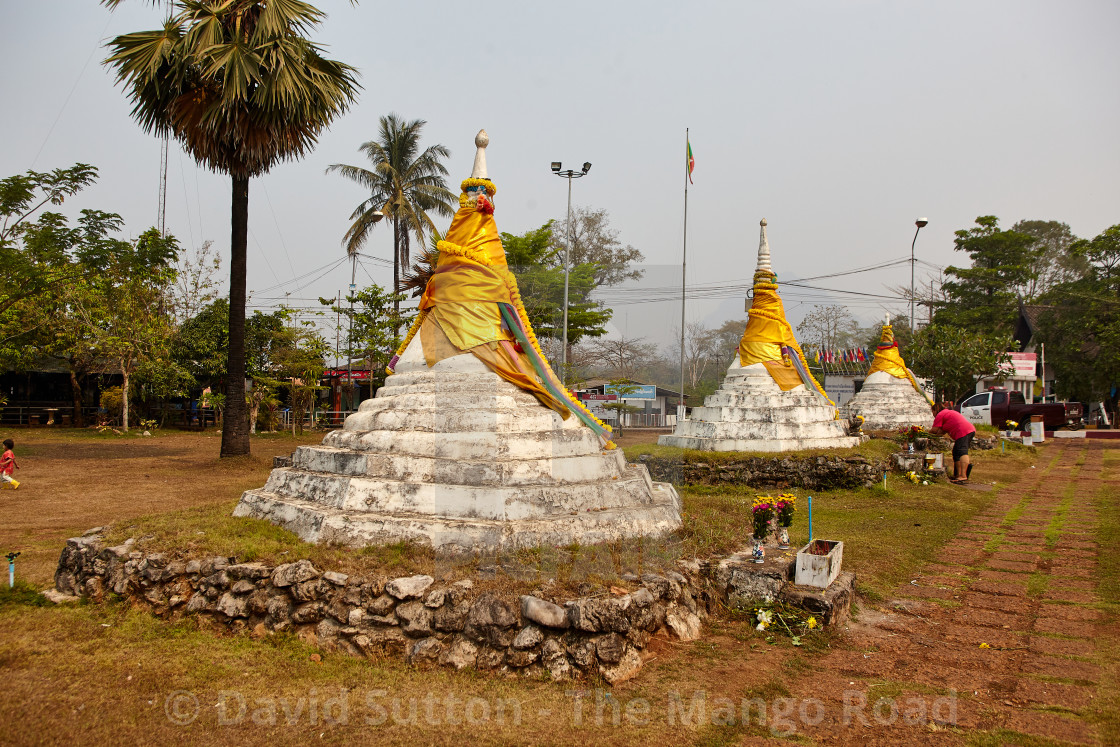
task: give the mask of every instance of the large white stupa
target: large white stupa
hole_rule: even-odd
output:
[[[234,515],[264,518],[294,531],[305,541],[365,545],[410,540],[445,548],[473,550],[599,542],[626,537],[662,535],[680,527],[680,498],[671,484],[652,482],[644,465],[628,465],[604,426],[562,386],[541,353],[505,257],[493,216],[495,185],[487,176],[485,150],[489,140],[483,130],[475,139],[477,149],[472,177],[463,182],[459,209],[439,249],[439,259],[423,294],[417,319],[393,361],[385,384],[319,446],[298,447],[291,467],[274,469],[264,487],[244,493]]]
[[[840,421],[835,406],[812,376],[791,328],[786,320],[770,258],[765,219],[763,219],[749,320],[740,343],[739,351],[718,391],[705,398],[704,406],[694,408],[687,419],[679,421],[672,434],[659,437],[658,444],[699,450],[774,452],[827,447],[849,447],[859,444],[861,438],[848,436],[845,424]]]
[[[845,418],[864,417],[862,427],[866,430],[891,430],[912,425],[917,425],[927,429],[932,427],[933,417],[928,397],[919,386],[911,371],[907,368],[896,341],[888,316],[882,328],[880,343],[877,347],[869,372],[859,392],[839,409]]]

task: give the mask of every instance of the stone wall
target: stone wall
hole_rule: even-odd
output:
[[[271,631],[289,631],[322,648],[362,656],[396,653],[413,663],[506,670],[537,676],[545,672],[557,679],[599,674],[611,684],[627,679],[641,668],[640,652],[654,634],[665,632],[686,641],[698,638],[708,602],[697,579],[675,571],[641,576],[638,588],[625,594],[608,593],[568,600],[552,597],[543,589],[515,600],[488,591],[476,592],[470,580],[441,585],[425,574],[401,578],[359,577],[317,569],[306,559],[273,567],[257,563],[233,563],[222,557],[191,559],[138,551],[132,539],[120,546],[105,547],[97,530],[67,541],[55,577],[57,592],[100,602],[110,593],[135,601],[163,618],[189,614],[207,615],[237,631],[265,634]]]
[[[653,480],[671,482],[675,484],[717,485],[730,484],[782,488],[794,487],[814,490],[870,487],[880,480],[887,467],[885,462],[860,456],[843,457],[824,456],[747,457],[718,460],[668,458],[643,455],[638,459],[646,465]]]

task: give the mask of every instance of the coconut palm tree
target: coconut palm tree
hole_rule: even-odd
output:
[[[226,392],[228,407],[221,448],[222,457],[250,453],[244,388],[246,263],[249,178],[265,173],[280,161],[299,158],[309,151],[328,124],[352,104],[359,88],[354,67],[322,57],[320,48],[305,37],[326,15],[301,0],[175,0],[172,14],[160,29],[117,36],[108,45],[113,53],[104,63],[112,67],[133,105],[132,115],[146,132],[161,136],[169,133],[203,166],[230,176],[232,183],[229,344]],[[101,0],[112,9],[123,0]]]
[[[384,216],[392,223],[394,236],[394,295],[401,293],[400,267],[408,267],[410,256],[410,235],[423,244],[425,234],[436,230],[428,211],[444,216],[454,215],[455,195],[447,189],[445,177],[448,173],[441,160],[451,155],[444,145],[433,145],[420,152],[420,134],[426,122],[422,119],[404,122],[397,114],[380,117],[379,139],[363,143],[359,149],[370,161],[373,169],[341,164],[330,165],[326,173],[337,173],[365,187],[371,193],[349,216],[354,222],[343,237],[343,245],[352,257],[363,246],[377,222]],[[399,315],[399,300],[393,305]]]

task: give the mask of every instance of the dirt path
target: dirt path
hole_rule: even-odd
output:
[[[961,733],[939,722],[949,720],[951,701],[938,699],[955,692],[955,721],[961,731],[985,730],[1000,738],[995,743],[1019,743],[1012,732],[1064,742],[1094,744],[1101,740],[1091,712],[1101,692],[1103,652],[1117,633],[1105,626],[1097,591],[1098,557],[1096,495],[1102,484],[1104,444],[1091,441],[1058,441],[1045,448],[1039,468],[999,496],[995,503],[968,523],[943,552],[939,563],[931,564],[882,607],[890,611],[864,610],[849,634],[850,646],[814,662],[813,675],[800,679],[798,697],[821,697],[827,705],[825,722],[798,732],[824,743],[836,738],[849,743],[855,734],[865,744],[960,744]],[[875,710],[879,698],[894,699]]]

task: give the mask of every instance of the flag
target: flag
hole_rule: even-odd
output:
[[[687,163],[686,161],[687,174],[690,184],[693,183],[691,175],[694,169],[694,158],[690,143],[686,137],[686,153]]]
[[[819,365],[821,361],[820,353],[819,349],[815,351],[814,362]]]

